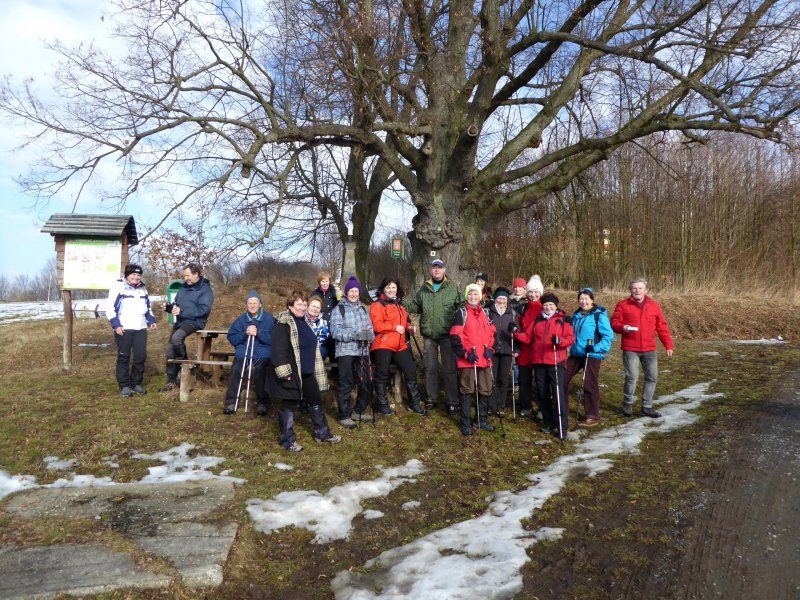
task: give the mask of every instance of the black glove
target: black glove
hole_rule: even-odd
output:
[[[164,311],[168,313],[171,313],[174,306],[174,304],[172,303],[166,303],[164,306]]]
[[[467,353],[465,358],[470,362],[474,364],[478,363],[478,357],[476,353],[474,348],[472,348],[474,349]]]
[[[508,329],[509,333],[515,333],[519,331],[520,329],[516,322],[513,321],[509,324]]]
[[[586,352],[587,354],[595,352],[594,351],[593,342],[590,340],[588,340],[586,346]]]
[[[363,342],[367,342],[371,340],[371,331],[368,329],[362,329],[357,333],[356,340],[359,341]]]
[[[558,346],[561,340],[560,339],[557,335],[553,335],[551,338],[551,342],[554,346]]]
[[[486,345],[484,353],[484,357],[488,360],[492,358],[494,354],[494,350]]]

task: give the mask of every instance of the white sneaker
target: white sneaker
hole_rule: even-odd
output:
[[[303,450],[303,448],[299,443],[295,441],[285,450],[292,452],[299,452]]]

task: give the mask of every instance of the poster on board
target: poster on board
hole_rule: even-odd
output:
[[[108,290],[116,279],[120,279],[120,270],[122,251],[122,245],[120,240],[77,238],[66,237],[65,241],[63,289],[82,290]]]

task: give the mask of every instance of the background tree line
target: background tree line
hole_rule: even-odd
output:
[[[685,292],[719,291],[737,294],[759,289],[796,295],[800,284],[800,219],[797,208],[800,191],[800,165],[797,154],[777,145],[747,137],[718,134],[703,144],[688,145],[668,135],[648,138],[637,145],[626,146],[576,180],[563,191],[549,196],[536,206],[509,214],[487,237],[480,250],[480,269],[490,274],[493,287],[510,284],[513,279],[539,273],[548,286],[574,289],[584,285],[622,290],[631,276],[646,275],[656,289],[671,288]],[[299,263],[256,250],[242,260],[211,246],[201,227],[180,232],[168,231],[148,239],[132,258],[143,262],[149,270],[148,283],[157,291],[179,274],[181,265],[193,260],[205,265],[208,275],[217,284],[276,278],[298,278],[311,284],[320,268],[339,276],[343,247],[336,230],[320,228],[310,260]],[[12,280],[0,274],[0,302],[58,299],[54,259],[38,274],[22,275]],[[373,238],[366,266],[366,284],[376,286],[385,275],[399,276],[407,290],[411,287],[413,258],[408,243],[404,260],[391,259],[391,238]],[[395,234],[405,239],[404,230]]]

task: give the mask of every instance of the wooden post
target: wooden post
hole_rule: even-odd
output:
[[[73,341],[73,326],[72,297],[71,290],[62,290],[62,295],[64,315],[63,356],[63,371],[72,371],[72,363],[73,357],[72,353]]]

